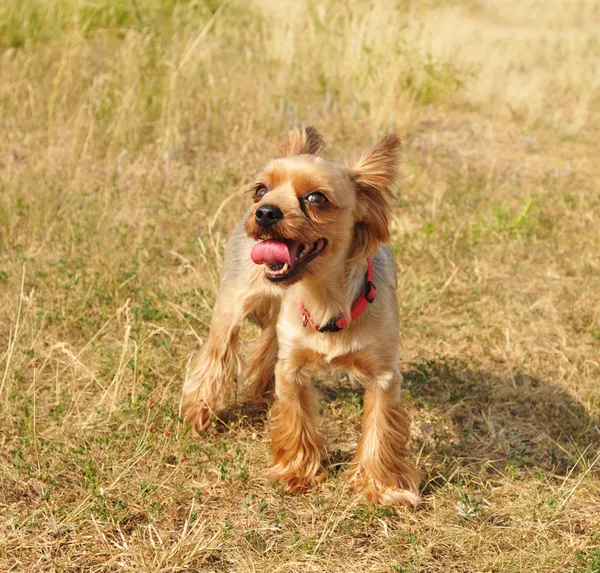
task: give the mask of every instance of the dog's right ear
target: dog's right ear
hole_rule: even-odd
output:
[[[305,154],[310,154],[317,155],[325,146],[324,141],[318,131],[313,127],[303,127],[290,130],[284,142],[279,146],[279,157],[288,157]]]

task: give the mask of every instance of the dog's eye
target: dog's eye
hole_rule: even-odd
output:
[[[254,196],[254,201],[257,202],[269,191],[267,187],[266,186],[261,184],[256,188]]]
[[[306,200],[313,205],[318,206],[322,206],[327,202],[327,198],[322,193],[318,192],[313,192],[306,197]]]

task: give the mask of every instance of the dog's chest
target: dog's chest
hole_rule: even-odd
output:
[[[304,337],[303,344],[318,355],[328,364],[333,367],[342,359],[354,355],[363,348],[363,344],[349,336],[343,332],[337,332],[335,333],[312,333],[308,336]]]
[[[349,357],[364,349],[366,341],[356,336],[350,336],[346,331],[334,332],[316,332],[308,326],[304,326],[297,318],[282,316],[278,327],[278,336],[280,347],[292,353],[294,348],[312,351],[326,364],[337,369],[338,363],[347,361]]]
[[[323,368],[335,370],[348,370],[353,368],[354,357],[373,343],[373,334],[369,329],[359,328],[350,328],[335,332],[318,332],[312,329],[310,325],[303,323],[297,305],[288,303],[284,305],[280,314],[277,329],[280,354],[291,356],[295,354],[295,350],[307,351],[314,354]]]

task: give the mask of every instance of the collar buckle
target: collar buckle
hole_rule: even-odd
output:
[[[375,286],[372,281],[368,280],[366,282],[366,289],[364,294],[365,298],[369,304],[373,303],[375,299],[376,294],[376,290]]]
[[[319,333],[320,332],[330,332],[332,333],[341,331],[342,329],[341,327],[337,325],[337,322],[335,318],[330,321],[330,322],[323,326],[318,328]]]

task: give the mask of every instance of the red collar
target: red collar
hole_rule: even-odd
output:
[[[325,326],[320,326],[313,321],[301,301],[299,301],[300,310],[304,326],[309,325],[315,330],[319,332],[337,332],[343,329],[353,320],[357,318],[362,314],[369,304],[374,301],[376,294],[376,289],[373,283],[373,268],[371,256],[367,258],[368,268],[365,279],[365,287],[362,293],[354,302],[351,309],[350,317],[343,315],[333,318]]]

